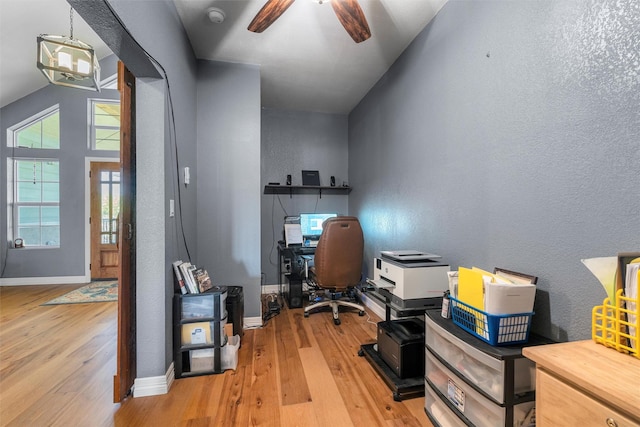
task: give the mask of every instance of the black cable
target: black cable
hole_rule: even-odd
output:
[[[276,196],[283,211],[285,215],[285,216],[289,216],[284,206],[283,205],[281,200],[279,194],[278,194],[274,196]]]
[[[184,225],[182,213],[182,202],[181,191],[179,183],[180,170],[179,163],[177,143],[177,136],[175,122],[175,117],[170,85],[168,75],[165,69],[160,62],[155,59],[133,36],[119,16],[107,1],[103,0],[103,2],[123,29],[130,37],[132,40],[152,62],[160,68],[164,76],[165,85],[166,84],[170,115],[170,142],[173,146],[175,155],[176,175],[176,179],[173,183],[175,193],[175,185],[177,181],[178,208],[180,216],[179,221],[184,244],[188,259],[191,263],[191,257],[184,229]]]

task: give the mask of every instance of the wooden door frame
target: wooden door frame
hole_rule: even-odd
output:
[[[121,106],[121,142],[120,159],[121,181],[121,205],[118,228],[120,231],[118,237],[120,254],[118,274],[118,327],[116,357],[116,371],[114,375],[113,390],[114,403],[120,402],[131,393],[137,373],[136,303],[136,158],[135,111],[135,77],[120,60],[118,66],[118,88],[120,92]]]
[[[90,178],[91,162],[120,162],[120,157],[85,157],[85,234],[85,282],[91,282],[91,272],[90,268],[91,260],[91,231],[90,224],[91,208],[90,203],[91,185]]]

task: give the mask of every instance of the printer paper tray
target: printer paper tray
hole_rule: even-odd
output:
[[[388,289],[395,288],[395,285],[385,280],[381,279],[377,280],[367,279],[367,283],[371,284],[373,286],[378,289]]]

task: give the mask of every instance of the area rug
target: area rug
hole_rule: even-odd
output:
[[[117,301],[118,297],[118,281],[94,281],[87,285],[67,293],[41,305],[77,304],[84,303],[104,302]]]

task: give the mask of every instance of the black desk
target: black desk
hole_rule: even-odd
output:
[[[362,344],[358,354],[360,356],[364,356],[393,392],[393,397],[395,401],[400,401],[404,399],[425,396],[424,375],[410,378],[400,378],[387,364],[380,356],[376,348],[376,343],[369,344]],[[391,300],[391,295],[388,291],[381,289],[366,292],[367,295],[385,303],[385,321],[391,320],[391,310],[393,310],[398,318],[412,316],[418,316],[423,315],[427,309],[437,308],[441,307],[442,302],[442,298],[425,298],[423,306],[401,307],[395,304]]]
[[[279,261],[278,268],[278,272],[279,282],[281,287],[280,292],[286,301],[289,308],[301,308],[303,304],[302,284],[304,279],[304,263],[302,256],[311,256],[315,254],[315,247],[295,246],[286,246],[284,241],[278,241],[278,257]]]

